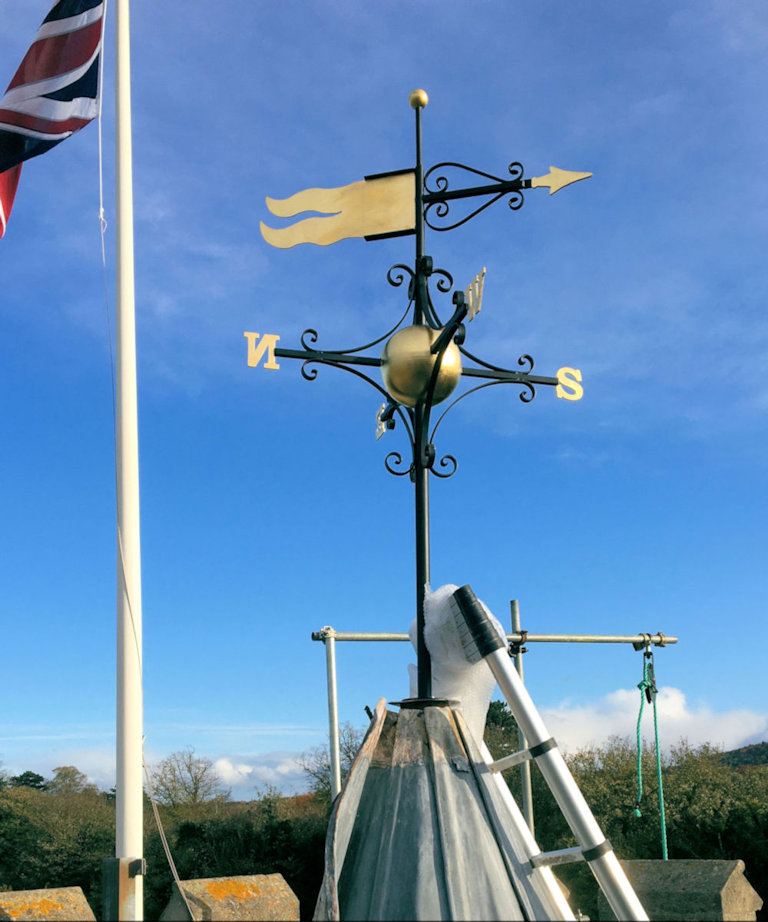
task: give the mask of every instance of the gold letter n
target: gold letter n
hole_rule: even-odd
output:
[[[276,370],[280,367],[275,358],[275,347],[281,336],[274,334],[260,334],[256,332],[243,332],[248,342],[248,358],[247,363],[249,367],[257,367],[261,361],[266,351],[268,360],[264,364],[264,369]],[[260,337],[260,341],[257,346],[256,342]]]

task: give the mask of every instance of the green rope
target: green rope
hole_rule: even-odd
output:
[[[661,756],[661,752],[659,744],[658,721],[656,702],[656,695],[654,692],[653,699],[653,710],[657,774],[659,798],[660,822],[660,826],[662,853],[663,860],[668,860],[667,831],[666,827],[665,808],[663,790]]]
[[[668,860],[667,834],[663,792],[661,753],[659,743],[658,718],[656,702],[657,690],[655,683],[653,663],[653,654],[649,646],[644,653],[644,659],[643,680],[638,684],[641,694],[640,708],[637,724],[637,792],[634,810],[634,815],[639,818],[642,814],[640,807],[643,794],[642,765],[642,744],[641,725],[646,699],[653,707],[656,763],[659,797],[661,836],[662,856],[664,860]]]
[[[641,729],[645,700],[645,679],[645,669],[643,679],[638,686],[641,692],[640,707],[637,723],[636,731],[637,743],[637,764],[636,768],[637,780],[637,791],[634,811],[634,815],[638,818],[642,817],[640,806],[643,794],[642,763],[642,742]]]

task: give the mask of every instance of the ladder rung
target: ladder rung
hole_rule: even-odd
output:
[[[554,738],[550,738],[535,745],[502,758],[488,764],[491,772],[499,772],[525,761],[532,759],[538,758],[558,746]]]
[[[490,771],[495,773],[500,772],[519,764],[532,758],[530,750],[525,749],[501,758],[487,764]]]
[[[547,867],[584,860],[583,849],[579,846],[543,853],[533,856],[530,860],[532,868]]]

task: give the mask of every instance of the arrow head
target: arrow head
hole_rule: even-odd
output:
[[[590,177],[594,174],[587,172],[580,172],[563,170],[554,166],[550,166],[550,172],[546,176],[531,178],[531,188],[544,187],[549,187],[551,195],[568,185]]]

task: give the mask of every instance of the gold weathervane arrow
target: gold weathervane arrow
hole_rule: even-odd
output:
[[[531,188],[545,187],[549,187],[551,196],[561,189],[569,185],[592,176],[592,172],[582,172],[563,170],[554,166],[550,166],[550,173],[541,177],[533,177],[530,181]]]
[[[302,242],[325,246],[347,238],[364,238],[369,239],[415,233],[414,198],[417,192],[415,171],[411,168],[390,173],[371,175],[360,181],[336,188],[308,188],[283,199],[266,198],[266,204],[272,215],[283,218],[294,218],[303,214],[309,214],[282,228],[273,228],[260,221],[261,233],[267,243],[278,248],[290,248]],[[439,193],[421,194],[424,203],[498,193],[513,189],[548,187],[551,195],[568,185],[592,176],[589,172],[568,171],[552,166],[547,176]]]

